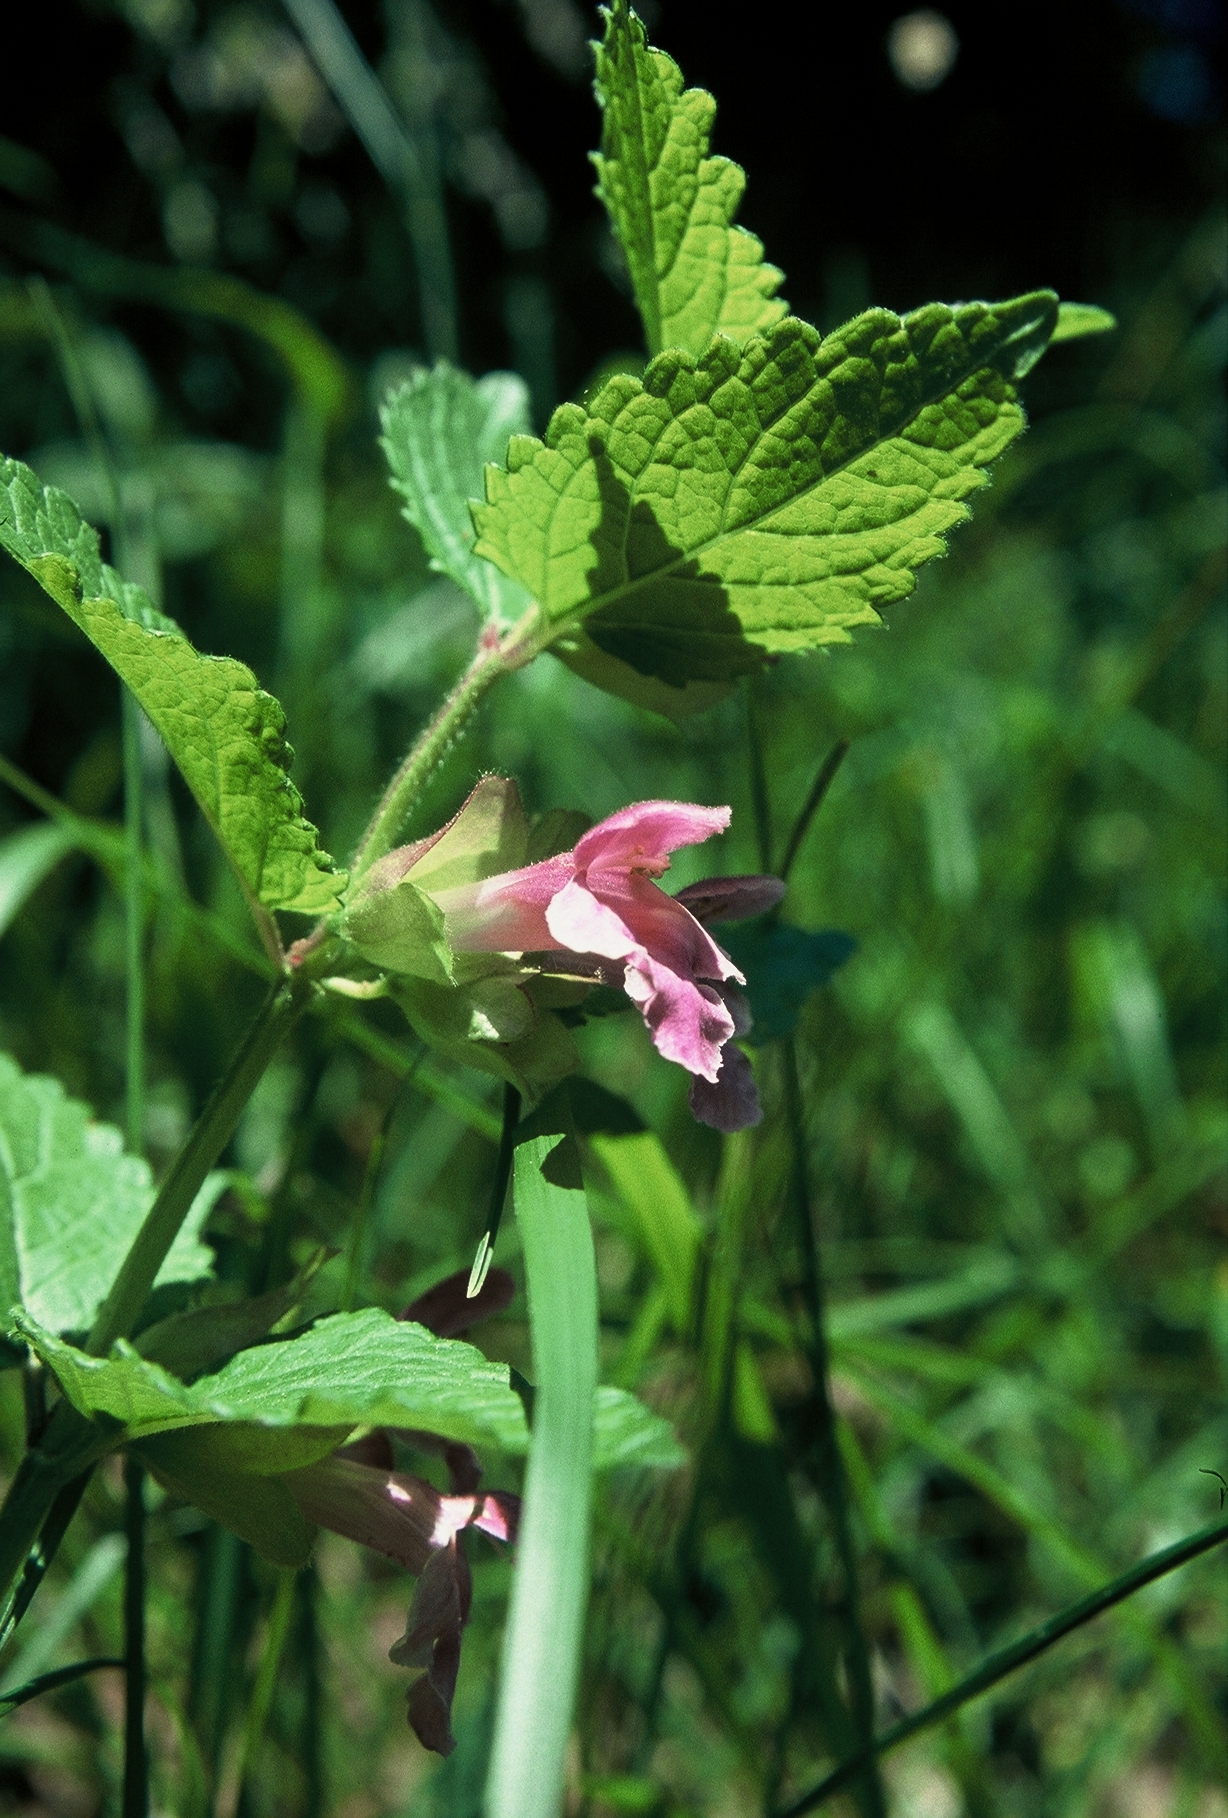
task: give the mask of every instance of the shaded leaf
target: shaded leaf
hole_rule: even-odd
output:
[[[302,801],[288,774],[292,754],[284,736],[285,718],[278,701],[261,689],[251,671],[234,659],[204,656],[195,650],[174,622],[156,610],[141,589],[125,582],[100,560],[98,538],[65,493],[46,487],[21,462],[0,459],[0,542],[82,630],[134,694],[165,743],[253,901],[267,908],[322,914],[333,906],[346,881],[319,846],[315,829],[301,814]]]
[[[232,1429],[219,1426],[160,1433],[133,1449],[166,1488],[242,1538],[273,1563],[294,1570],[307,1563],[315,1532],[299,1509],[292,1494],[279,1477],[244,1468],[210,1441],[217,1435],[226,1436]]]
[[[153,1200],[151,1173],[143,1159],[125,1153],[119,1130],[93,1120],[89,1107],[68,1097],[56,1079],[24,1074],[10,1058],[0,1053],[0,1318],[6,1321],[10,1307],[23,1306],[34,1320],[54,1332],[83,1331],[90,1325]],[[216,1197],[216,1179],[209,1177],[157,1276],[157,1285],[198,1280],[212,1271],[214,1256],[198,1235]]]
[[[796,1028],[807,994],[825,983],[856,949],[854,938],[837,930],[806,931],[779,919],[768,918],[722,932],[722,942],[745,975],[754,1023],[746,1039],[757,1045],[789,1035]]]
[[[431,369],[419,369],[382,405],[383,447],[390,466],[393,486],[404,497],[404,515],[420,534],[434,570],[450,577],[476,601],[485,620],[501,626],[520,616],[529,602],[525,589],[473,552],[475,538],[468,502],[480,496],[484,463],[504,460],[510,435],[527,433],[531,426],[527,387],[515,373],[493,372],[478,381],[442,360]]]
[[[1056,319],[1057,299],[1039,291],[1003,304],[930,305],[903,318],[872,309],[824,340],[807,324],[789,318],[741,349],[719,337],[701,358],[672,350],[656,357],[641,380],[616,375],[586,408],[572,403],[555,411],[544,441],[513,437],[506,470],[487,467],[487,503],[473,507],[480,551],[525,585],[541,606],[548,631],[566,634],[579,622],[598,646],[677,688],[692,677],[718,681],[759,666],[767,654],[849,641],[853,626],[877,622],[880,609],[912,592],[917,567],[945,551],[944,534],[969,515],[966,498],[986,483],[985,466],[1007,447],[1025,423],[1012,383],[1044,350]]]
[[[599,175],[598,189],[626,257],[651,354],[678,346],[700,355],[718,331],[738,341],[779,321],[788,306],[774,295],[784,274],[764,260],[759,238],[732,224],[745,189],[745,174],[735,162],[708,154],[716,103],[704,89],[683,89],[683,73],[669,56],[649,45],[644,26],[624,0],[614,0],[597,53],[596,94],[603,111],[602,150],[592,156]]]

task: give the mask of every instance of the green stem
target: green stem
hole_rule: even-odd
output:
[[[226,1073],[213,1092],[188,1139],[165,1178],[99,1312],[85,1347],[92,1355],[106,1355],[117,1338],[128,1336],[140,1315],[158,1273],[202,1184],[232,1135],[241,1114],[274,1054],[310,1001],[310,987],[278,982],[271,990]]]
[[[399,1094],[390,1104],[369,1151],[358,1205],[351,1223],[346,1246],[343,1285],[339,1309],[346,1313],[354,1309],[362,1275],[368,1223],[389,1130],[399,1102]]]
[[[801,1818],[851,1783],[871,1758],[886,1753],[945,1718],[1051,1647],[1054,1643],[1147,1585],[1228,1539],[1228,1522],[1220,1521],[1147,1558],[1106,1585],[985,1660],[971,1675],[920,1711],[902,1720],[874,1742],[870,1748],[847,1761],[813,1788],[777,1812],[776,1818]]]
[[[144,1715],[146,1688],[145,1632],[145,1537],[144,1468],[131,1455],[125,1459],[124,1473],[127,1547],[124,1592],[125,1641],[125,1707],[122,1818],[148,1818],[148,1769]]]
[[[296,1573],[286,1570],[279,1574],[258,1671],[248,1707],[245,1723],[235,1812],[242,1810],[249,1781],[255,1767],[268,1718],[295,1601]]]
[[[596,1384],[598,1304],[593,1243],[585,1194],[553,1184],[541,1171],[548,1158],[565,1164],[554,1135],[522,1142],[515,1156],[514,1191],[523,1244],[537,1392],[510,1610],[503,1645],[498,1711],[485,1799],[486,1818],[558,1818],[563,1798],[565,1754],[575,1698],[588,1593],[594,1397]]]
[[[760,719],[761,709],[759,676],[748,677],[746,699],[752,804],[760,868],[763,873],[770,873],[772,839],[769,791]]]
[[[846,1641],[845,1660],[854,1726],[861,1744],[862,1765],[855,1776],[860,1800],[869,1818],[885,1818],[886,1804],[870,1747],[874,1724],[874,1693],[867,1646],[860,1619],[858,1566],[849,1510],[849,1495],[830,1392],[830,1364],[825,1321],[825,1290],[812,1213],[803,1111],[795,1038],[791,1035],[782,1042],[786,1108],[791,1147],[790,1194],[795,1214],[811,1328],[809,1352],[818,1429],[815,1438],[815,1483],[831,1518],[842,1577]]]
[[[129,1336],[144,1306],[162,1264],[208,1172],[220,1156],[270,1059],[311,1000],[311,986],[294,981],[276,983],[162,1184],[100,1310],[85,1347],[92,1355],[105,1355],[117,1338]],[[0,1634],[11,1633],[19,1606],[23,1611],[43,1575],[75,1505],[72,1480],[80,1478],[112,1444],[111,1432],[79,1415],[67,1402],[60,1402],[37,1446],[27,1451],[0,1510]],[[64,1523],[46,1531],[44,1546],[36,1546],[45,1524],[61,1502],[67,1511]]]
[[[804,804],[796,819],[775,875],[786,881],[810,826],[850,748],[849,740],[841,739],[830,751],[822,764]]]
[[[135,1155],[143,1154],[145,1081],[145,1031],[143,827],[143,778],[139,704],[127,688],[122,689],[122,701],[125,850],[124,891],[126,1011],[126,1075],[125,1126],[128,1149]]]
[[[510,665],[503,645],[482,644],[467,669],[426,726],[390,782],[357,851],[351,870],[356,880],[392,848],[418,796],[490,687]]]
[[[110,1446],[110,1434],[79,1414],[64,1400],[56,1406],[38,1445],[25,1452],[0,1511],[0,1646],[7,1642],[36,1591],[83,1492],[94,1463]]]

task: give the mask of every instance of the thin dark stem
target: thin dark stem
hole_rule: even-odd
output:
[[[818,1427],[815,1437],[815,1481],[831,1518],[842,1575],[846,1641],[845,1657],[852,1717],[864,1759],[855,1777],[869,1818],[886,1818],[884,1797],[870,1747],[874,1725],[874,1698],[868,1651],[860,1619],[858,1566],[851,1525],[848,1490],[830,1393],[830,1365],[825,1322],[825,1287],[814,1229],[802,1099],[795,1038],[791,1034],[782,1043],[786,1109],[791,1145],[790,1191],[800,1247],[811,1331],[809,1349]]]
[[[0,1628],[0,1651],[4,1648],[20,1623],[44,1576],[80,1503],[92,1475],[92,1466],[62,1487],[52,1502],[41,1527],[36,1544],[29,1551],[8,1612]]]
[[[748,679],[746,696],[751,793],[760,868],[763,873],[771,872],[772,828],[764,746],[761,732],[759,678],[753,675]]]
[[[122,1818],[148,1818],[148,1768],[144,1715],[146,1688],[145,1631],[145,1602],[146,1598],[144,1468],[130,1455],[124,1463],[127,1550],[124,1591],[125,1641],[125,1707]]]
[[[257,1083],[294,1023],[308,1006],[311,992],[279,981],[271,990],[227,1072],[210,1097],[194,1129],[167,1174],[95,1321],[85,1347],[94,1355],[105,1355],[117,1338],[128,1335],[139,1316],[161,1266],[201,1185],[225,1148]]]
[[[145,1085],[145,1015],[143,833],[143,761],[141,749],[140,707],[134,695],[126,688],[122,696],[122,731],[125,839],[126,843],[124,886],[125,935],[126,1047],[125,1133],[128,1147],[137,1156],[143,1153]]]
[[[211,1786],[209,1813],[216,1809],[217,1782],[227,1718],[232,1703],[235,1631],[243,1569],[243,1542],[229,1530],[213,1525],[208,1532],[197,1585],[197,1621],[188,1705]]]
[[[828,754],[823,763],[791,831],[784,853],[775,874],[783,880],[787,879],[810,826],[850,748],[848,740],[839,740]]]
[[[1068,1634],[1127,1598],[1139,1589],[1228,1540],[1228,1522],[1219,1522],[1147,1558],[1113,1581],[988,1658],[973,1673],[921,1711],[902,1720],[874,1742],[871,1748],[849,1759],[817,1785],[777,1812],[775,1818],[800,1818],[852,1783],[867,1761],[894,1748],[947,1717],[1055,1644]]]
[[[317,1611],[318,1579],[314,1566],[308,1566],[298,1580],[302,1598],[301,1650],[304,1668],[305,1690],[301,1757],[304,1776],[303,1818],[324,1818],[324,1787],[321,1725],[322,1713],[322,1691],[320,1675],[320,1642]]]
[[[355,1211],[347,1241],[344,1278],[340,1305],[342,1311],[352,1311],[359,1290],[368,1221],[382,1164],[388,1133],[400,1099],[399,1093],[389,1106],[369,1150],[358,1204]]]

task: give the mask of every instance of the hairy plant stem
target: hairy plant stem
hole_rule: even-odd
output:
[[[352,861],[351,872],[355,881],[393,847],[419,795],[491,686],[505,673],[524,664],[537,652],[532,635],[541,614],[535,605],[498,641],[485,635],[470,664],[421,733],[389,783]]]

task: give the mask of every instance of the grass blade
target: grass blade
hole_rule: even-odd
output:
[[[849,1759],[824,1780],[777,1813],[776,1818],[801,1818],[851,1783],[871,1756],[880,1756],[952,1714],[956,1710],[1038,1656],[1068,1634],[1155,1580],[1228,1540],[1228,1522],[1219,1522],[1155,1553],[1088,1596],[988,1658],[974,1672],[922,1710],[904,1719],[875,1741],[873,1748]]]
[[[588,1591],[594,1396],[597,1372],[597,1294],[594,1251],[585,1194],[555,1184],[541,1172],[548,1158],[559,1162],[557,1135],[524,1141],[515,1155],[514,1194],[524,1249],[534,1364],[537,1387],[516,1570],[503,1652],[498,1714],[485,1802],[486,1818],[558,1818],[563,1799],[564,1759],[574,1704]]]

